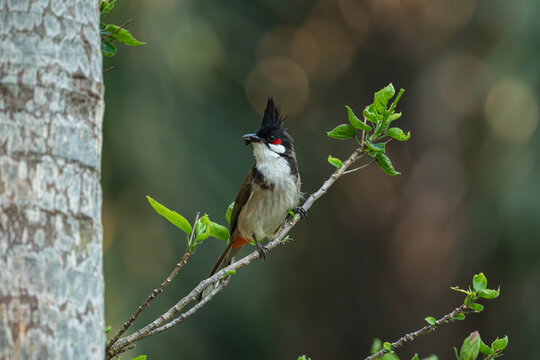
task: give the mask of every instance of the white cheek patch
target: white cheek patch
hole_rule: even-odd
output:
[[[266,145],[267,144],[259,143],[253,143],[253,145],[254,155],[258,163],[260,163],[268,161],[272,159],[279,158],[280,156],[279,154],[269,149]]]
[[[276,153],[281,154],[285,152],[286,150],[284,146],[280,144],[281,145],[268,144],[269,148]]]

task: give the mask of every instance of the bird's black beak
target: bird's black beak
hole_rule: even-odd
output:
[[[254,142],[259,142],[261,139],[255,134],[247,134],[243,136],[242,139],[245,143],[247,145],[248,145]]]

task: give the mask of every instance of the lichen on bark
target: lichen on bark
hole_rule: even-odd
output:
[[[68,0],[64,1],[42,0],[0,0],[0,359],[103,359],[104,341],[101,205],[100,169],[102,134],[103,92],[98,0]]]

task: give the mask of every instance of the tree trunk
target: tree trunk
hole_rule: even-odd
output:
[[[103,93],[98,0],[0,0],[0,359],[104,359],[104,298],[103,293],[100,165],[102,134]]]

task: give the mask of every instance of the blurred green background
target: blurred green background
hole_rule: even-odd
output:
[[[496,301],[485,301],[487,311],[423,337],[398,352],[405,360],[417,352],[424,356],[434,353],[447,360],[470,332],[478,329],[486,342],[506,334],[510,337],[507,359],[533,359],[531,342],[540,340],[540,212],[538,108],[540,61],[540,1],[412,0],[254,1],[122,0],[106,21],[119,24],[132,17],[131,32],[147,44],[136,48],[120,47],[117,57],[105,60],[104,68],[114,65],[116,69],[105,74],[106,100],[103,153],[104,206],[103,210],[106,292],[106,322],[116,330],[172,269],[185,250],[184,235],[155,213],[144,198],[149,195],[192,220],[197,212],[208,213],[212,219],[225,224],[224,213],[253,162],[250,148],[243,146],[241,136],[258,128],[267,95],[275,97],[288,118],[287,125],[296,142],[304,193],[315,191],[334,169],[325,161],[329,153],[344,159],[355,145],[327,138],[326,132],[346,120],[345,104],[360,113],[375,92],[390,82],[407,90],[398,107],[404,114],[397,125],[414,134],[408,143],[389,143],[389,154],[402,176],[388,177],[375,166],[342,178],[291,233],[294,241],[237,273],[228,288],[201,311],[172,330],[141,342],[129,355],[149,354],[149,359],[293,359],[304,353],[318,360],[367,357],[374,336],[389,341],[425,325],[424,316],[440,316],[459,305],[463,296],[448,289],[452,285],[468,286],[474,273],[484,271],[492,288],[501,284],[502,296]],[[225,245],[221,240],[207,239],[166,292],[146,312],[134,327],[154,319],[206,276]]]

